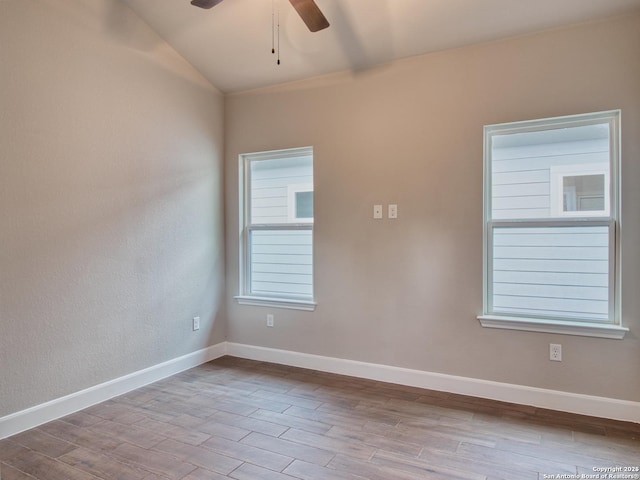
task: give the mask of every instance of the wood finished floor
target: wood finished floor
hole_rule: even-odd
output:
[[[225,479],[248,480],[395,480],[442,479],[495,480],[542,479],[547,475],[594,473],[593,467],[636,467],[640,465],[640,425],[555,412],[538,409],[252,361],[225,357],[31,430],[0,441],[0,471],[2,480],[97,480],[220,480]]]

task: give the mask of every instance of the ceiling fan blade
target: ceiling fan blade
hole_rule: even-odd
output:
[[[191,0],[191,4],[198,7],[205,9],[209,9],[222,2],[222,0]]]
[[[289,0],[292,5],[312,33],[329,27],[329,23],[317,5],[314,0]]]

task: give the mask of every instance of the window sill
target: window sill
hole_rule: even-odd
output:
[[[288,299],[284,299],[265,297],[243,296],[236,296],[234,297],[240,305],[263,306],[267,306],[277,308],[293,309],[307,311],[314,311],[317,304],[312,301]]]
[[[482,315],[477,317],[483,327],[551,333],[605,338],[614,339],[623,339],[626,333],[629,329],[618,325],[608,324],[598,324],[556,320],[547,320],[526,318],[491,315]]]

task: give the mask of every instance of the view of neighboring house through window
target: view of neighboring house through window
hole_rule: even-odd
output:
[[[485,278],[484,314],[479,318],[485,326],[515,328],[543,330],[539,325],[562,325],[561,333],[572,333],[570,327],[577,325],[598,328],[609,325],[615,337],[621,329],[618,295],[618,248],[616,236],[618,220],[618,163],[619,111],[590,114],[489,126],[485,127]],[[588,328],[581,328],[579,334],[591,334]]]
[[[241,216],[242,234],[241,275],[240,294],[237,298],[241,303],[278,305],[292,308],[313,309],[313,149],[309,147],[241,155],[241,200],[243,204]]]

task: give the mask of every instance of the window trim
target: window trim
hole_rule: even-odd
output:
[[[597,164],[576,164],[560,166],[552,166],[550,169],[550,212],[552,217],[569,217],[610,216],[610,204],[611,200],[610,185],[610,169],[606,169],[605,164]],[[563,181],[565,177],[580,176],[575,174],[579,172],[587,172],[583,176],[604,174],[604,198],[605,206],[604,210],[596,211],[564,211],[563,206],[563,200],[564,190]]]
[[[301,218],[296,216],[297,210],[296,194],[299,193],[313,192],[313,185],[306,183],[304,184],[292,184],[287,187],[288,205],[288,218],[291,223],[313,223],[314,218]]]
[[[265,306],[310,311],[314,311],[316,306],[314,285],[312,285],[312,295],[251,295],[251,264],[250,258],[251,247],[250,240],[252,231],[275,230],[311,230],[313,236],[313,221],[304,221],[289,223],[250,224],[251,200],[250,201],[251,171],[250,166],[254,161],[258,161],[289,158],[303,156],[313,156],[313,147],[303,147],[251,153],[239,155],[239,229],[238,233],[239,243],[239,294],[234,297],[239,305]]]
[[[622,326],[620,310],[620,220],[619,215],[620,187],[620,110],[609,111],[484,126],[483,213],[483,313],[477,317],[483,327],[608,338],[621,339],[629,329]],[[609,230],[609,322],[572,320],[568,318],[559,318],[535,317],[531,315],[516,315],[496,313],[492,309],[493,274],[492,241],[492,230],[497,227],[534,225],[538,226],[607,225]],[[545,219],[526,219],[492,220],[492,136],[498,134],[509,134],[558,129],[564,127],[588,126],[587,125],[609,123],[609,150],[610,154],[607,191],[610,196],[604,201],[610,208],[607,216],[562,216]],[[553,181],[550,170],[550,189]]]

